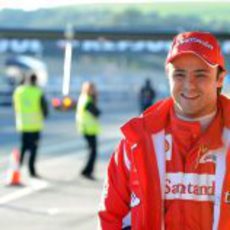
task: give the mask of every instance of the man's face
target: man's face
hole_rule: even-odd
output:
[[[176,113],[189,118],[197,118],[211,113],[215,111],[217,103],[217,88],[221,87],[223,83],[224,74],[220,75],[217,79],[217,71],[218,67],[211,67],[204,61],[194,54],[183,54],[175,58],[172,62],[168,64],[167,68],[168,72],[171,95],[174,101]]]

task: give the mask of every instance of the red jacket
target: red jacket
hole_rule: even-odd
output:
[[[191,130],[186,134],[182,127],[189,126],[188,122],[181,121],[182,126],[173,115],[173,103],[171,99],[161,101],[151,107],[140,117],[132,119],[121,128],[124,136],[110,161],[101,205],[99,213],[100,229],[107,230],[119,230],[123,229],[142,230],[218,230],[230,230],[230,153],[229,149],[230,139],[230,100],[221,95],[218,103],[218,112],[206,132],[201,134],[196,130],[199,124],[191,124]],[[187,136],[196,132],[200,136],[189,142],[189,147],[182,144],[188,142],[183,136],[183,131]],[[171,152],[168,150],[173,142]]]

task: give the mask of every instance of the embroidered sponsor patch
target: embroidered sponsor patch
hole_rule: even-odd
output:
[[[169,142],[165,139],[164,148],[165,148],[165,152],[167,152],[170,148]]]
[[[169,160],[167,161],[171,160],[172,156],[172,136],[168,134],[168,135],[165,136],[165,138],[164,147],[166,156],[166,160]]]
[[[131,200],[130,205],[132,208],[139,205],[140,203],[140,197],[139,199],[133,191],[131,194]]]
[[[209,150],[208,146],[207,146],[203,144],[200,146],[200,150],[201,154],[204,154],[208,152]]]
[[[167,200],[171,200],[175,199],[184,200],[207,201],[214,201],[215,187],[215,175],[205,174],[183,173],[167,173],[166,176],[165,199]]]
[[[212,45],[208,42],[198,38],[194,37],[189,37],[191,38],[181,39],[182,40],[178,41],[179,45],[181,45],[187,43],[197,43],[211,50],[213,50],[213,45]]]
[[[208,152],[201,157],[199,161],[199,163],[208,163],[208,162],[212,163],[216,163],[217,158],[216,154],[211,151]]]

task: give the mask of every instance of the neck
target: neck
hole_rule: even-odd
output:
[[[199,117],[194,118],[190,118],[186,116],[179,114],[176,112],[176,115],[179,119],[190,122],[200,122],[201,127],[202,131],[205,131],[215,116],[217,111],[218,110],[214,110],[214,111],[206,115]]]

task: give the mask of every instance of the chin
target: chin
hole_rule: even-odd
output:
[[[194,118],[202,116],[201,112],[199,111],[201,110],[195,110],[194,108],[194,110],[190,108],[181,107],[183,108],[180,110],[181,115],[191,118]]]

